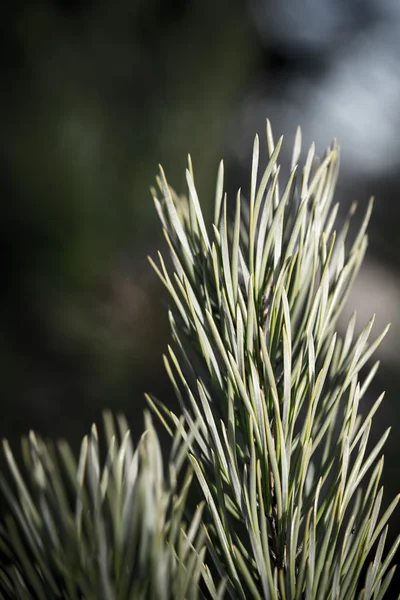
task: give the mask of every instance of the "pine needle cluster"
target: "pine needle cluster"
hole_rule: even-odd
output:
[[[162,169],[152,194],[168,245],[172,267],[161,256],[153,266],[169,292],[171,303],[168,314],[173,340],[164,361],[181,407],[179,416],[150,395],[149,405],[172,437],[172,450],[165,470],[156,432],[147,414],[143,438],[134,450],[126,420],[105,415],[106,454],[102,461],[96,427],[83,442],[78,462],[65,442],[52,446],[32,434],[23,441],[23,470],[19,468],[6,441],[4,449],[11,476],[1,475],[0,484],[10,509],[0,528],[0,591],[4,598],[132,599],[216,598],[290,600],[382,600],[396,570],[391,565],[400,537],[386,549],[387,523],[399,500],[399,496],[383,511],[382,452],[388,431],[372,447],[369,441],[372,419],[384,395],[363,415],[363,402],[379,364],[369,362],[387,330],[371,340],[373,318],[356,337],[354,314],[342,338],[337,334],[337,320],[368,246],[366,231],[372,208],[370,204],[357,235],[349,242],[348,234],[355,207],[342,227],[338,227],[338,204],[332,204],[339,166],[339,149],[334,143],[319,161],[312,146],[300,168],[301,132],[296,133],[290,176],[282,187],[278,162],[282,138],[275,145],[269,121],[266,132],[269,159],[264,169],[259,168],[259,137],[254,142],[249,199],[245,202],[239,190],[230,220],[222,162],[219,166],[212,227],[206,225],[195,185],[191,159],[186,172],[188,197],[179,197],[169,185]]]

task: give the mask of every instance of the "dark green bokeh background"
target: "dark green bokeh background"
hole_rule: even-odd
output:
[[[235,114],[246,89],[269,70],[268,88],[275,89],[274,73],[280,68],[261,46],[245,0],[90,0],[61,1],[18,0],[1,3],[0,186],[1,197],[0,250],[2,291],[0,295],[0,357],[1,371],[0,436],[7,436],[15,447],[21,434],[32,428],[45,436],[69,438],[74,448],[104,407],[126,412],[136,438],[142,430],[145,391],[153,393],[165,401],[174,400],[162,366],[162,355],[168,342],[168,327],[164,302],[167,297],[146,259],[165,247],[149,190],[161,162],[173,186],[184,191],[184,173],[188,150],[192,156],[197,185],[203,208],[210,211],[218,163],[223,156],[235,186],[242,174],[230,160]],[[375,391],[387,388],[391,409],[381,417],[376,437],[392,422],[394,401],[400,387],[398,371],[385,365]],[[393,434],[388,445],[385,481],[388,501],[398,489],[397,440]],[[387,258],[398,271],[398,251]],[[392,537],[399,528],[399,514],[392,522]]]
[[[2,5],[2,179],[1,249],[3,290],[0,301],[0,344],[2,377],[1,434],[14,437],[32,427],[46,435],[65,436],[77,441],[105,406],[126,411],[137,434],[142,428],[143,391],[150,391],[165,396],[166,383],[161,358],[167,342],[168,330],[162,300],[164,293],[146,260],[147,253],[154,255],[163,242],[150,193],[160,162],[176,187],[183,189],[187,152],[191,151],[203,204],[210,205],[218,162],[222,155],[232,109],[255,64],[257,54],[243,2],[127,0],[99,2],[11,2]]]

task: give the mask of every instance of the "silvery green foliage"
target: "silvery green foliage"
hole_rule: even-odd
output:
[[[360,374],[386,333],[370,341],[373,318],[355,339],[355,316],[351,319],[343,339],[336,334],[337,320],[367,248],[366,230],[372,207],[371,202],[357,236],[350,245],[347,236],[354,206],[343,228],[335,232],[338,205],[332,202],[338,170],[338,147],[333,144],[319,163],[311,147],[302,170],[298,166],[302,136],[297,132],[289,181],[281,188],[278,160],[282,139],[275,145],[267,122],[268,165],[259,170],[259,139],[255,138],[248,207],[237,194],[232,227],[228,224],[226,196],[223,189],[223,164],[219,168],[212,228],[205,224],[195,186],[191,160],[187,171],[188,199],[178,197],[169,186],[162,170],[158,181],[161,197],[154,192],[155,203],[171,253],[173,269],[167,267],[161,255],[155,269],[171,295],[172,304],[169,316],[174,342],[164,362],[180,402],[185,425],[161,403],[149,399],[170,432],[177,426],[190,449],[189,457],[208,508],[204,516],[209,553],[220,576],[227,579],[227,596],[232,598],[366,600],[383,598],[395,571],[389,568],[400,538],[385,552],[388,519],[399,501],[398,496],[382,514],[382,489],[379,484],[383,466],[382,450],[388,431],[373,448],[367,448],[372,418],[384,396],[378,398],[369,413],[361,417],[364,397],[379,364]],[[361,570],[369,563],[371,550],[375,550],[365,577]]]
[[[149,398],[150,403],[174,439],[166,475],[158,440],[148,415],[145,432],[135,451],[125,419],[104,415],[105,453],[101,451],[96,427],[83,441],[77,463],[67,443],[46,444],[32,433],[22,443],[23,468],[19,468],[7,442],[3,444],[10,475],[0,474],[0,488],[12,514],[0,524],[0,595],[6,599],[120,600],[221,598],[366,600],[383,598],[395,571],[390,566],[400,538],[386,551],[387,522],[400,497],[382,513],[382,490],[379,486],[383,465],[382,449],[387,431],[373,448],[367,447],[372,418],[382,400],[380,396],[364,418],[358,412],[378,365],[366,366],[385,333],[369,341],[373,319],[355,340],[355,317],[351,319],[343,340],[335,334],[337,318],[366,251],[366,231],[371,205],[352,244],[346,240],[352,214],[338,235],[334,229],[338,206],[331,206],[338,170],[338,148],[333,145],[318,165],[312,147],[301,170],[297,167],[301,146],[300,131],[296,137],[289,182],[280,190],[278,158],[282,140],[275,145],[267,123],[268,165],[259,175],[259,141],[255,139],[249,205],[241,205],[241,194],[237,195],[233,226],[228,225],[222,162],[218,173],[213,227],[205,227],[190,162],[187,176],[189,199],[179,198],[168,185],[162,170],[159,182],[162,197],[154,199],[172,255],[173,273],[167,268],[160,254],[160,267],[153,264],[174,300],[169,315],[174,343],[164,361],[182,408],[179,419],[163,405]],[[186,501],[194,472],[203,499],[197,507]]]
[[[1,474],[1,487],[12,513],[0,528],[0,549],[3,555],[0,567],[0,595],[6,599],[131,600],[142,599],[167,600],[199,597],[199,584],[205,552],[204,535],[200,528],[202,505],[194,512],[189,529],[184,526],[183,513],[191,476],[190,470],[178,488],[176,480],[185,449],[176,439],[169,469],[169,487],[165,481],[161,451],[156,434],[148,417],[146,431],[137,448],[133,448],[130,432],[124,419],[118,416],[117,425],[108,413],[105,417],[106,455],[102,461],[96,427],[83,439],[78,464],[67,443],[60,443],[57,448],[43,442],[32,433],[22,444],[24,468],[20,471],[8,445],[4,442],[4,451],[13,479],[12,486]]]

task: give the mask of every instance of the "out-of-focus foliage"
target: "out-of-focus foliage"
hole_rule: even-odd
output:
[[[155,302],[157,283],[143,271],[143,258],[157,240],[149,186],[158,160],[177,176],[189,146],[202,163],[197,177],[207,199],[212,188],[207,177],[220,154],[227,114],[248,73],[254,50],[242,2],[223,1],[216,4],[197,0],[95,2],[7,2],[2,8],[3,47],[2,122],[2,194],[1,245],[4,264],[0,310],[0,357],[5,368],[3,430],[24,429],[24,422],[50,433],[72,433],[76,426],[75,407],[85,405],[80,433],[104,403],[125,407],[135,391],[142,390],[158,358],[154,349],[165,337]],[[20,408],[18,417],[11,412],[11,404]]]
[[[11,487],[4,476],[0,474],[0,486],[9,503],[12,513],[0,527],[0,596],[5,599],[76,600],[80,598],[87,600],[103,598],[109,600],[172,600],[198,597],[205,553],[204,532],[201,527],[202,504],[197,508],[189,525],[184,522],[185,503],[192,477],[191,469],[187,471],[182,483],[178,485],[177,481],[186,447],[177,437],[174,452],[168,464],[168,473],[164,475],[162,451],[156,434],[149,418],[145,418],[146,430],[135,450],[133,446],[130,431],[124,418],[120,416],[115,424],[111,414],[105,414],[104,421],[107,445],[106,458],[102,458],[97,428],[93,424],[90,436],[83,437],[78,463],[67,443],[59,443],[57,448],[43,442],[32,433],[23,439],[24,469],[20,471],[8,444],[4,442],[4,450],[13,481]]]

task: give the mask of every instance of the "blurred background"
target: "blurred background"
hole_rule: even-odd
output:
[[[387,503],[400,488],[397,454],[400,423],[398,400],[400,388],[400,217],[398,172],[400,159],[400,3],[395,0],[172,0],[46,0],[12,0],[1,4],[0,185],[1,196],[0,251],[2,290],[0,297],[0,353],[2,381],[0,432],[14,443],[31,427],[48,437],[67,437],[75,447],[104,407],[125,411],[137,437],[142,429],[145,390],[173,403],[161,358],[169,338],[165,307],[167,297],[146,259],[165,246],[149,192],[161,162],[173,187],[183,191],[187,151],[191,152],[201,202],[210,215],[218,163],[224,157],[231,197],[239,186],[247,189],[252,142],[257,131],[264,140],[265,118],[270,117],[276,137],[285,133],[287,158],[290,154],[296,126],[300,123],[306,148],[314,140],[320,154],[335,136],[343,149],[337,198],[345,215],[352,201],[359,201],[360,218],[370,195],[376,196],[368,256],[352,294],[344,321],[356,307],[360,326],[377,313],[376,335],[389,320],[393,326],[378,354],[383,362],[368,404],[385,388],[388,394],[374,426],[374,440],[391,424],[395,428],[386,446],[385,493]],[[391,539],[400,529],[399,510],[392,523]]]

